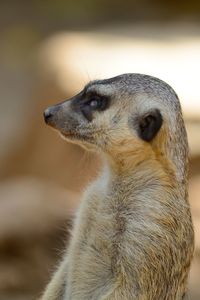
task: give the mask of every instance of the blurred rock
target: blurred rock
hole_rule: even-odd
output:
[[[192,214],[195,232],[195,253],[190,274],[190,283],[191,299],[194,300],[199,300],[200,298],[199,280],[200,276],[200,203],[199,199],[200,191],[200,176],[195,176],[190,179],[189,190],[189,197],[191,205]]]
[[[0,185],[0,232],[1,240],[11,237],[26,236],[42,234],[49,232],[59,223],[73,215],[79,199],[80,194],[70,191],[55,185],[54,183],[33,178],[19,178],[11,180],[5,182]]]
[[[30,293],[35,294],[40,292],[48,280],[51,273],[56,262],[60,257],[68,238],[68,232],[71,220],[79,200],[80,194],[66,190],[50,182],[34,179],[36,178],[16,178],[0,184],[0,300],[2,295],[9,295],[13,293]]]
[[[189,121],[186,120],[186,127],[188,135],[188,139],[190,148],[190,154],[192,157],[196,157],[200,156],[200,142],[199,138],[200,128],[200,117],[199,120]],[[200,170],[199,171],[200,173]]]
[[[200,176],[196,176],[192,178],[191,178],[189,186],[189,194],[192,212],[193,219],[195,230],[195,238],[196,252],[200,260]]]
[[[10,67],[4,64],[1,68],[0,73],[1,106],[0,115],[0,145],[1,143],[0,152],[0,177],[2,177],[4,169],[7,168],[7,164],[12,153],[15,152],[20,151],[21,147],[26,139],[31,127],[30,120],[30,116],[35,108],[33,100],[29,94],[31,89],[35,83],[34,79],[29,70],[22,65],[19,71],[14,68],[8,68]]]
[[[188,299],[195,300],[199,300],[200,298],[199,282],[200,274],[200,259],[196,256],[195,256],[192,263],[192,266],[189,279],[189,286],[190,298]]]

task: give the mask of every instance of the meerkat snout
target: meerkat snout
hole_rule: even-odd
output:
[[[55,105],[50,107],[49,107],[44,111],[43,115],[45,123],[53,127],[57,120],[59,113],[60,108],[61,110],[61,105]]]

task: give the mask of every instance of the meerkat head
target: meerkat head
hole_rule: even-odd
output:
[[[87,148],[99,149],[112,156],[118,157],[123,154],[127,156],[137,154],[144,160],[143,154],[148,156],[157,153],[167,156],[172,156],[168,159],[173,159],[172,154],[184,152],[187,144],[185,137],[184,125],[182,119],[179,101],[175,93],[171,87],[159,79],[150,76],[138,74],[126,74],[105,80],[98,80],[90,82],[79,94],[68,100],[46,109],[44,113],[44,117],[47,124],[59,131],[63,137],[72,142],[78,143]],[[177,138],[179,141],[179,150],[176,149]]]

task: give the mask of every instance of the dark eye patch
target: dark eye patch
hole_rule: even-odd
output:
[[[103,111],[107,109],[109,107],[110,101],[109,97],[100,95],[94,92],[88,92],[90,93],[85,93],[85,94],[82,98],[82,100],[80,104],[80,108],[83,114],[86,118],[88,121],[92,121],[93,117],[93,113],[96,111]]]
[[[96,111],[103,111],[107,109],[109,107],[110,103],[110,98],[106,96],[100,95],[97,93],[93,91],[87,91],[86,87],[84,90],[74,97],[73,104],[72,104],[74,108],[77,112],[81,112],[87,120],[91,122],[93,118],[93,113]]]

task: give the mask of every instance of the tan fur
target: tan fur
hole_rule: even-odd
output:
[[[94,82],[89,88],[98,90],[113,97],[114,101],[110,108],[100,113],[95,113],[95,117],[92,122],[82,126],[79,132],[77,126],[75,130],[87,139],[82,142],[86,147],[88,143],[101,150],[104,162],[104,167],[98,179],[89,186],[85,192],[76,218],[69,248],[62,264],[45,291],[42,300],[178,300],[186,298],[188,274],[194,247],[194,237],[187,192],[188,154],[187,138],[178,99],[173,91],[168,85],[157,79],[148,76],[136,74],[123,75],[116,82],[110,84]],[[136,129],[132,126],[131,119],[134,114],[140,115],[152,108],[159,108],[164,118],[164,122],[157,136],[150,143],[138,138]],[[63,129],[58,117],[58,121],[53,125],[64,134],[69,131]],[[63,109],[71,114],[68,103]]]

